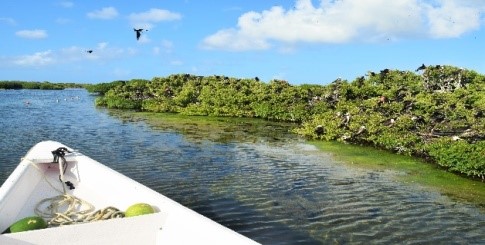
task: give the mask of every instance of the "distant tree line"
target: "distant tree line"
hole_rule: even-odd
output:
[[[425,159],[451,171],[475,178],[485,178],[485,76],[474,71],[450,66],[427,66],[419,72],[384,69],[378,72],[370,72],[352,81],[338,79],[327,85],[312,85],[306,84],[295,86],[283,80],[275,80],[265,83],[256,78],[252,79],[241,79],[222,76],[198,76],[187,74],[178,74],[165,77],[156,77],[151,80],[134,79],[134,80],[92,85],[87,89],[103,95],[96,100],[97,105],[112,108],[157,112],[172,112],[190,115],[200,115],[260,118],[270,120],[295,122],[301,125],[295,132],[310,139],[333,140],[365,145],[371,145],[401,154],[417,156]]]
[[[106,92],[113,88],[117,86],[122,85],[126,83],[125,81],[117,80],[119,81],[114,81],[109,83],[105,83],[89,84],[85,84],[84,87],[88,92],[97,94],[103,96],[104,96]]]
[[[84,88],[84,84],[68,83],[51,83],[46,81],[44,82],[19,81],[18,81],[0,81],[0,89],[30,89],[51,90],[60,90],[68,88]]]

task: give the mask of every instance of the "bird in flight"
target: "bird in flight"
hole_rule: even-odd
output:
[[[94,52],[92,51],[94,50],[88,50],[85,52],[90,53]]]
[[[135,33],[136,31],[136,37],[138,41],[141,35],[141,32],[145,29],[136,29],[134,28]],[[149,30],[144,30],[147,31]]]

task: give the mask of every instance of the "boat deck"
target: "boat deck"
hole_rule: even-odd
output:
[[[229,229],[189,209],[153,190],[121,174],[80,153],[66,154],[67,166],[64,176],[65,181],[69,181],[74,185],[75,189],[66,192],[91,203],[96,210],[112,206],[124,211],[132,204],[141,202],[151,204],[157,212],[155,214],[72,225],[18,233],[0,235],[0,245],[5,241],[30,242],[36,244],[100,244],[98,240],[89,239],[89,234],[105,233],[104,238],[116,244],[226,244],[258,244],[252,240]],[[26,156],[17,168],[1,187],[0,192],[0,229],[5,230],[11,224],[21,218],[33,215],[36,205],[44,199],[62,194],[63,189],[59,177],[59,164],[53,164],[51,151],[65,145],[51,141],[47,141],[36,145]],[[72,237],[63,243],[65,236]],[[4,243],[8,244],[25,244],[23,243]]]

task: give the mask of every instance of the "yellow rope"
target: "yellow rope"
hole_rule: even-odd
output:
[[[64,191],[62,191],[55,187],[48,179],[46,175],[45,175],[43,170],[35,163],[32,160],[24,158],[20,158],[23,160],[28,161],[31,165],[32,166],[41,174],[43,178],[49,185],[49,186],[55,190],[60,193],[65,193],[64,185],[63,187]]]
[[[89,222],[114,218],[123,218],[125,213],[114,207],[108,207],[96,211],[93,205],[86,201],[72,195],[66,193],[64,186],[61,181],[63,192],[57,188],[49,181],[47,177],[37,164],[29,159],[22,159],[30,162],[43,177],[46,182],[55,190],[62,194],[60,195],[43,199],[37,204],[34,211],[39,216],[47,220],[48,226],[50,227]]]
[[[66,225],[79,223],[83,223],[114,218],[119,218],[124,217],[124,213],[115,207],[108,207],[95,211],[94,206],[91,204],[77,197],[67,194],[57,196],[41,200],[35,207],[35,213],[48,221],[48,225],[49,227]]]

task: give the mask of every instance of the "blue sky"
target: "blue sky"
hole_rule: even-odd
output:
[[[485,0],[286,0],[282,1],[270,0],[143,0],[131,1],[109,0],[48,0],[42,1],[20,0],[2,0],[0,4],[0,80],[96,83],[140,78],[147,79],[181,73],[200,75],[222,75],[240,78],[258,78],[268,83],[271,79],[282,79],[294,84],[327,84],[339,77],[352,80],[369,72],[385,69],[413,70],[422,64],[433,65],[453,65],[485,73]],[[143,28],[148,30],[137,41],[133,28]]]

